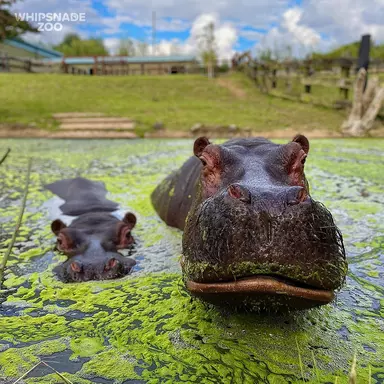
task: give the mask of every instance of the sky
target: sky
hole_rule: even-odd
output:
[[[362,34],[370,33],[376,43],[384,43],[384,0],[154,0],[150,1],[136,0],[28,0],[17,2],[12,9],[16,13],[69,13],[84,14],[85,22],[64,21],[60,31],[44,31],[39,34],[26,34],[26,40],[54,45],[62,41],[64,35],[70,32],[77,32],[82,38],[95,37],[102,38],[111,54],[117,53],[120,40],[128,38],[152,44],[152,13],[156,12],[156,39],[154,53],[158,55],[165,55],[173,53],[186,54],[197,54],[199,37],[205,25],[214,21],[216,46],[220,59],[230,59],[234,53],[249,50],[256,54],[268,48],[279,54],[290,48],[294,55],[302,56],[314,51],[327,51],[339,45],[359,40]]]

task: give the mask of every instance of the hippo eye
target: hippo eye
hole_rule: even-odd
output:
[[[62,239],[60,238],[57,239],[57,244],[61,246],[62,244]]]
[[[206,166],[207,164],[207,163],[204,157],[199,157],[200,161],[201,161],[203,166]]]

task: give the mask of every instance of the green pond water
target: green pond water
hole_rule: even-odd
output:
[[[13,150],[0,169],[0,257],[6,251],[15,226],[23,195],[28,158],[33,158],[30,187],[23,222],[8,264],[4,289],[0,297],[0,383],[12,383],[42,359],[74,383],[271,383],[336,383],[346,383],[353,357],[356,353],[358,383],[384,383],[384,140],[368,139],[364,140],[313,140],[306,170],[313,198],[322,201],[331,211],[344,236],[349,263],[349,272],[346,283],[334,303],[314,310],[278,315],[235,314],[217,310],[191,298],[183,287],[179,263],[182,235],[180,231],[166,227],[156,215],[150,203],[149,196],[154,187],[170,172],[182,164],[192,151],[192,140],[93,141],[47,140],[0,140],[0,156],[8,146]],[[136,252],[132,256],[138,263],[130,276],[115,281],[65,284],[57,280],[51,269],[66,258],[52,251],[55,241],[50,231],[52,194],[42,188],[43,184],[78,175],[105,182],[109,192],[108,198],[119,203],[124,210],[136,212],[138,223],[133,232],[137,242]],[[64,382],[47,367],[40,365],[27,376],[22,383],[59,383]]]

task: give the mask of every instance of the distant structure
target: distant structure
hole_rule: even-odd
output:
[[[152,56],[135,57],[121,56],[101,56],[69,57],[65,56],[60,52],[42,46],[38,44],[27,42],[18,37],[14,39],[7,39],[0,43],[0,72],[22,72],[39,73],[44,72],[89,75],[156,75],[179,74],[196,73],[201,69],[196,57],[188,55]]]
[[[43,61],[52,65],[56,65],[61,67],[62,72],[67,73],[76,73],[79,71],[91,75],[153,75],[182,74],[193,73],[197,71],[199,67],[197,60],[194,56],[175,55],[169,56],[151,56],[139,57],[117,56],[107,56],[73,57],[51,58],[44,59]]]
[[[27,42],[20,38],[14,38],[12,39],[6,39],[0,43],[0,56],[7,56],[24,58],[33,59],[43,59],[60,58],[64,55],[59,52],[42,46],[38,44]]]

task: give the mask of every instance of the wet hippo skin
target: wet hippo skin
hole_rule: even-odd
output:
[[[68,226],[60,219],[54,220],[51,224],[52,231],[57,237],[56,249],[67,256],[67,260],[54,269],[60,279],[66,282],[77,282],[93,280],[104,280],[117,278],[129,274],[136,262],[132,258],[123,257],[117,250],[131,248],[134,242],[131,232],[137,222],[134,213],[126,213],[122,219],[117,218],[111,213],[117,210],[118,204],[106,199],[107,192],[104,183],[79,177],[72,179],[65,179],[44,186],[66,202],[59,207],[64,214],[70,216],[77,216]]]
[[[212,144],[206,137],[198,138],[193,145],[194,156],[188,159],[181,168],[170,175],[154,190],[151,197],[154,208],[165,223],[184,231],[181,264],[186,287],[192,294],[215,304],[249,308],[255,310],[274,308],[308,308],[329,303],[333,300],[335,291],[342,287],[348,270],[342,236],[335,224],[331,214],[323,205],[312,198],[304,172],[304,167],[309,151],[309,142],[305,136],[297,135],[292,141],[284,145],[275,144],[264,138],[233,139],[221,145]]]

